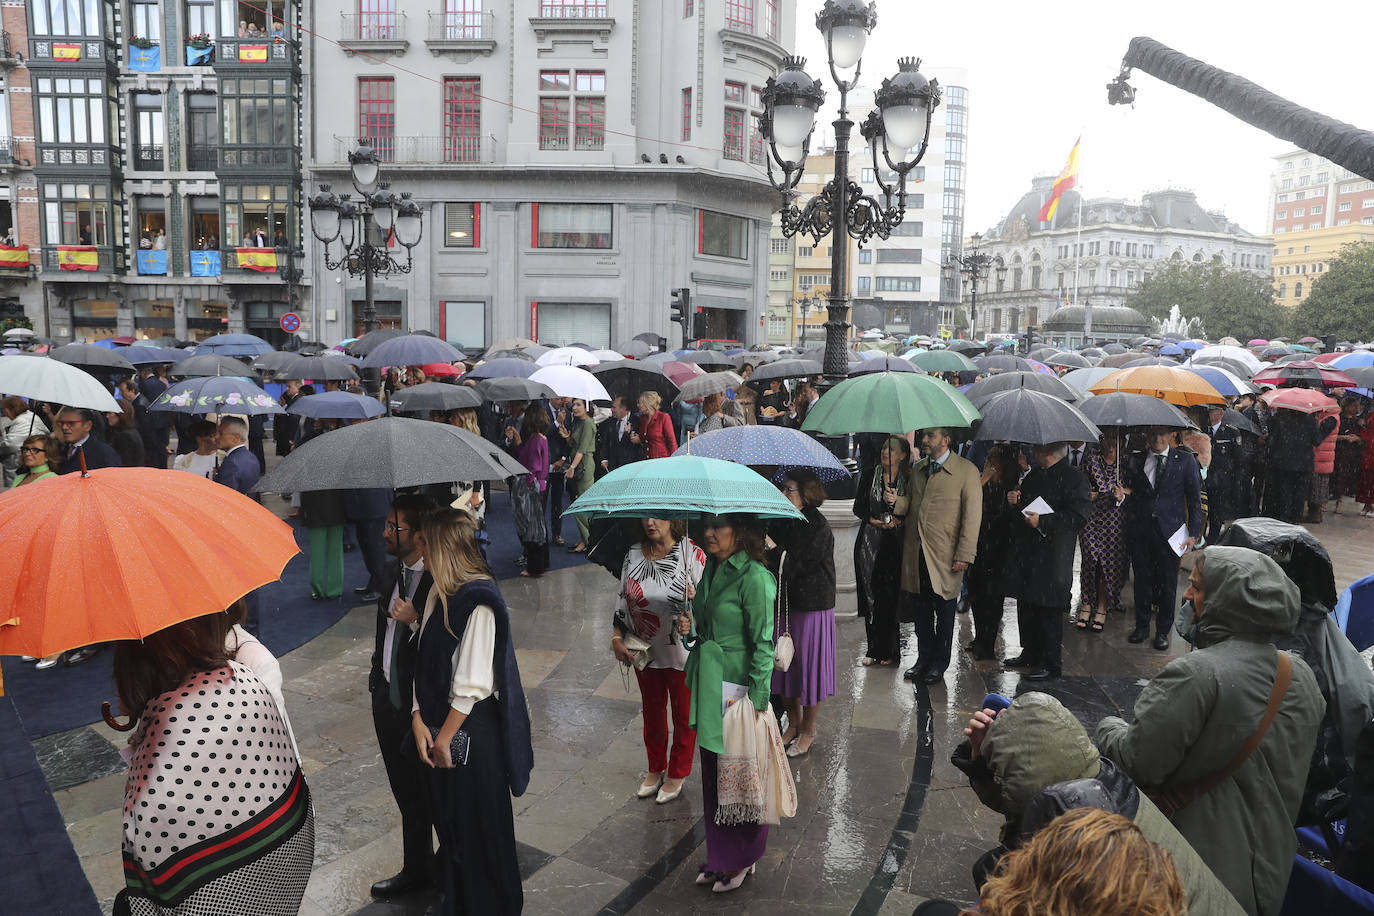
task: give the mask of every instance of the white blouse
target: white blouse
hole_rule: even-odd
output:
[[[492,695],[494,691],[494,655],[496,640],[496,626],[494,613],[488,605],[477,605],[472,611],[465,630],[455,649],[451,663],[453,674],[449,695],[450,707],[467,715],[476,703]],[[422,640],[424,628],[429,625],[439,601],[438,588],[432,588],[427,598],[420,629]],[[413,692],[412,712],[419,710],[418,695]],[[444,625],[441,616],[439,627]]]

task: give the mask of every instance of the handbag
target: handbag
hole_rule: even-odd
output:
[[[459,729],[454,735],[450,743],[450,759],[455,766],[467,765],[470,737],[466,731]],[[436,744],[440,729],[438,728],[430,727],[429,731],[432,738]]]
[[[783,672],[787,672],[795,654],[795,647],[790,632],[790,616],[787,609],[786,588],[781,575],[786,556],[785,552],[779,564],[778,609],[782,616],[782,635],[777,637],[775,642],[774,663],[774,668]],[[778,615],[775,611],[775,633],[778,627]]]
[[[621,639],[622,645],[633,654],[633,667],[637,670],[643,671],[652,660],[653,652],[651,644],[632,632],[626,632]]]

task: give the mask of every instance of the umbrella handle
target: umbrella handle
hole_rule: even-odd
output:
[[[102,718],[109,727],[120,732],[126,732],[131,730],[135,727],[136,721],[134,717],[129,717],[128,723],[120,723],[117,718],[113,715],[111,703],[107,701],[103,701],[101,708]]]

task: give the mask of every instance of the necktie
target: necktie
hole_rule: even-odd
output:
[[[1073,449],[1073,454],[1072,467],[1079,467],[1081,458],[1081,450],[1077,449]]]
[[[1154,455],[1155,463],[1152,478],[1152,486],[1157,490],[1161,481],[1166,457],[1163,453]]]
[[[933,478],[941,466],[936,461],[930,460],[927,467],[928,474],[928,478]]]
[[[390,668],[389,699],[394,708],[399,710],[402,708],[399,673],[399,660],[401,648],[408,632],[408,628],[399,623],[394,623]],[[413,577],[413,572],[410,568],[402,566],[401,586],[399,596],[403,598],[409,598]]]

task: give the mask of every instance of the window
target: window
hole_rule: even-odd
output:
[[[221,247],[220,220],[220,199],[213,197],[193,196],[189,198],[191,211],[191,220],[188,244],[189,250],[213,250],[218,251]]]
[[[1286,298],[1287,294],[1287,283],[1280,283],[1278,291],[1278,298]]]
[[[1294,200],[1303,200],[1306,196],[1306,191],[1297,191],[1293,196]]]
[[[814,248],[811,246],[798,246],[796,252],[796,256],[800,258],[809,258],[813,257]]]
[[[857,278],[857,293],[861,295],[867,295],[871,294],[871,278],[867,276],[862,276]]]
[[[294,165],[296,161],[296,88],[286,79],[221,79],[219,94],[223,128],[223,163],[230,166],[279,165]],[[386,148],[377,150],[389,159],[392,150],[390,132],[386,136]],[[374,82],[384,82],[389,93],[392,87],[390,78]],[[359,86],[360,108],[364,90],[361,80]],[[381,141],[379,134],[379,139],[373,139],[374,147]],[[242,150],[234,147],[256,147]]]
[[[787,238],[771,238],[770,243],[771,254],[784,254],[791,252],[791,240]]]
[[[685,142],[691,140],[692,118],[693,113],[692,96],[692,89],[690,87],[682,89],[681,140]]]
[[[482,0],[445,0],[444,38],[448,40],[474,40],[486,37],[483,33]]]
[[[724,85],[724,100],[728,102],[732,102],[740,104],[744,104],[744,98],[745,88],[744,84],[738,82],[726,81]]]
[[[398,36],[395,0],[359,0],[359,13],[357,39],[362,40],[395,40]],[[251,30],[247,37],[252,37]]]
[[[600,150],[604,148],[605,136],[605,97],[580,97],[575,100],[576,121],[575,126],[575,148],[581,150]]]
[[[218,34],[216,10],[216,3],[212,0],[186,0],[185,6],[186,28],[186,36],[200,35],[213,36]]]
[[[358,139],[367,141],[384,163],[394,161],[395,141],[395,90],[394,79],[390,77],[363,77],[358,79]]]
[[[882,264],[886,263],[907,264],[922,264],[922,249],[905,249],[883,248],[877,250],[877,263]]]
[[[60,144],[104,145],[107,141],[105,88],[101,80],[39,78],[37,82],[39,111],[38,139],[41,144]]]
[[[612,248],[612,206],[608,204],[533,204],[533,211],[534,248],[608,249]]]
[[[1119,271],[1115,270],[1109,270],[1109,286],[1115,287],[1119,285]]]
[[[1303,285],[1302,281],[1296,281],[1294,288],[1294,298],[1301,298],[1303,294]]]
[[[542,0],[540,8],[540,16],[548,18],[603,18],[607,16],[607,0]]]
[[[726,29],[752,33],[754,29],[754,0],[725,0]]]
[[[111,225],[110,214],[109,187],[103,184],[67,183],[48,183],[43,186],[45,233],[45,243],[49,245],[84,245],[109,246],[119,237],[118,224]]]
[[[1288,215],[1286,211],[1278,211],[1274,214],[1276,219],[1286,219]],[[1348,204],[1342,205],[1342,206],[1348,209]]]
[[[1361,207],[1365,209],[1369,208],[1374,207],[1374,198],[1367,198],[1362,201]],[[1343,204],[1342,207],[1347,206]]]
[[[797,275],[797,284],[799,289],[803,291],[809,291],[817,287],[826,288],[828,289],[830,281],[830,273],[802,273]]]
[[[770,282],[787,282],[790,278],[790,272],[786,269],[772,269],[770,272]]]
[[[684,18],[691,18],[694,14],[694,0],[684,0],[684,10],[683,14]]]
[[[156,0],[134,0],[129,5],[130,19],[126,31],[129,36],[153,40],[158,40],[161,36],[161,14]]]
[[[565,98],[540,98],[540,128],[539,141],[541,150],[568,150],[569,128],[569,100]]]
[[[251,236],[258,231],[264,234],[269,247],[284,247],[296,238],[293,222],[289,217],[294,189],[288,185],[240,185],[221,183],[224,215],[222,248],[253,247]]]
[[[444,162],[480,162],[481,135],[480,79],[475,77],[446,77],[444,81]]]
[[[1297,218],[1305,216],[1305,208],[1295,208],[1292,212],[1293,217]]]
[[[873,260],[873,253],[871,249],[860,249],[858,253],[858,263],[863,264],[871,264]]]
[[[887,277],[879,276],[877,280],[877,292],[919,292],[921,278],[916,276],[898,277]]]
[[[473,248],[480,247],[480,205],[476,203],[444,203],[444,246],[456,248]]]
[[[1322,224],[1319,222],[1315,223],[1311,223],[1307,226],[1309,230],[1322,228]]]
[[[870,184],[876,182],[876,171],[872,168],[861,168],[861,183]]]
[[[1281,203],[1288,201],[1289,195],[1285,194],[1281,194],[1277,196],[1277,201]]]
[[[159,196],[139,196],[134,198],[134,244],[141,250],[165,250],[167,246],[166,231],[167,227],[165,199]],[[141,264],[138,269],[138,273],[153,273],[166,274],[166,267],[164,263],[161,270],[146,270]]]
[[[31,5],[33,20],[33,35],[101,37],[102,33],[102,4],[96,0],[35,0]]]
[[[134,93],[133,98],[134,133],[132,149],[134,169],[160,171],[164,166],[165,125],[161,93]]]
[[[779,21],[778,0],[762,0],[763,26],[763,35],[773,41],[777,41],[779,37]]]
[[[486,324],[487,304],[482,301],[445,301],[440,303],[440,337],[460,348],[479,350],[486,348]]]
[[[192,170],[212,170],[216,167],[220,138],[218,126],[218,111],[216,96],[210,93],[186,93],[187,115],[187,167]]]
[[[1348,217],[1343,219],[1339,219],[1336,224],[1338,226],[1342,226],[1349,225],[1351,221]]]
[[[699,253],[713,256],[740,259],[748,259],[748,234],[751,220],[706,210],[698,210],[699,218]]]
[[[726,107],[724,111],[723,150],[723,157],[730,160],[745,161],[745,113],[741,109]]]
[[[1323,207],[1315,205],[1309,208],[1309,214],[1314,216],[1323,214]]]
[[[891,230],[890,236],[895,237],[923,237],[923,221],[913,221],[905,220]],[[910,195],[907,202],[910,204]]]
[[[567,150],[571,139],[575,149],[583,150],[602,150],[605,142],[605,71],[540,71],[539,92],[544,93],[577,93],[571,97],[540,95],[540,148],[548,150]],[[571,138],[569,134],[570,112],[573,117]]]

